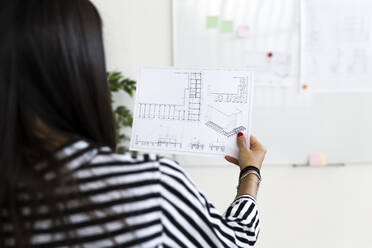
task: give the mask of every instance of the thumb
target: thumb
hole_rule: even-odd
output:
[[[240,132],[236,135],[238,136],[237,141],[238,145],[240,149],[246,147],[246,139],[243,133],[241,132]]]

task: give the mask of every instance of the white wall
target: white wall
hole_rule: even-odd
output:
[[[364,165],[358,165],[328,168],[293,168],[289,166],[280,166],[264,165],[263,174],[264,180],[261,187],[258,201],[261,214],[262,228],[258,247],[270,248],[345,247],[367,248],[372,246],[372,228],[370,224],[372,220],[372,197],[369,197],[372,186],[372,166]],[[116,69],[124,72],[126,76],[136,79],[139,66],[168,66],[172,64],[171,21],[171,0],[94,0],[102,15],[105,23],[105,37],[108,66],[110,70]],[[186,168],[190,175],[212,203],[222,212],[234,198],[238,170],[231,165],[225,164],[204,168],[190,167]],[[134,105],[126,95],[121,95],[116,99],[130,106]]]

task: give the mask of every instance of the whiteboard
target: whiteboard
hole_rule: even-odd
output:
[[[329,163],[356,163],[372,161],[372,94],[367,92],[351,93],[333,93],[311,94],[299,89],[300,39],[300,0],[173,0],[173,43],[174,65],[185,67],[203,66],[228,67],[247,67],[247,56],[254,53],[263,54],[269,53],[289,55],[291,63],[288,77],[281,84],[269,86],[261,85],[256,86],[254,95],[252,125],[252,132],[266,147],[268,151],[266,162],[272,164],[306,163],[309,155],[316,153],[325,153]],[[207,28],[206,18],[215,15],[219,15],[221,19],[232,20],[235,26],[231,34],[220,28]],[[201,160],[194,157],[179,156],[178,160],[187,165],[201,165],[222,164],[222,159],[205,159]],[[249,25],[243,38],[237,35],[237,25]],[[214,7],[217,2],[220,6],[224,6],[222,10]]]

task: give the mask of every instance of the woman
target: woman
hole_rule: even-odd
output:
[[[239,160],[226,156],[227,161],[240,165],[242,172],[237,197],[223,217],[204,197],[177,163],[168,159],[147,155],[132,156],[115,154],[114,124],[107,82],[100,18],[98,12],[88,0],[13,0],[0,2],[0,146],[0,247],[247,247],[254,246],[259,230],[259,220],[255,200],[260,178],[259,172],[266,152],[256,139],[251,138],[251,150],[246,145],[243,133],[237,138],[240,149]]]

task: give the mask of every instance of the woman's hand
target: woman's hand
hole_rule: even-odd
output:
[[[266,153],[267,152],[264,146],[253,136],[250,137],[250,149],[246,144],[246,139],[243,133],[239,133],[238,136],[237,141],[239,148],[239,155],[238,159],[234,158],[230,156],[225,156],[225,159],[229,162],[233,163],[237,165],[242,169],[248,166],[254,166],[258,168],[259,169],[261,169]]]

